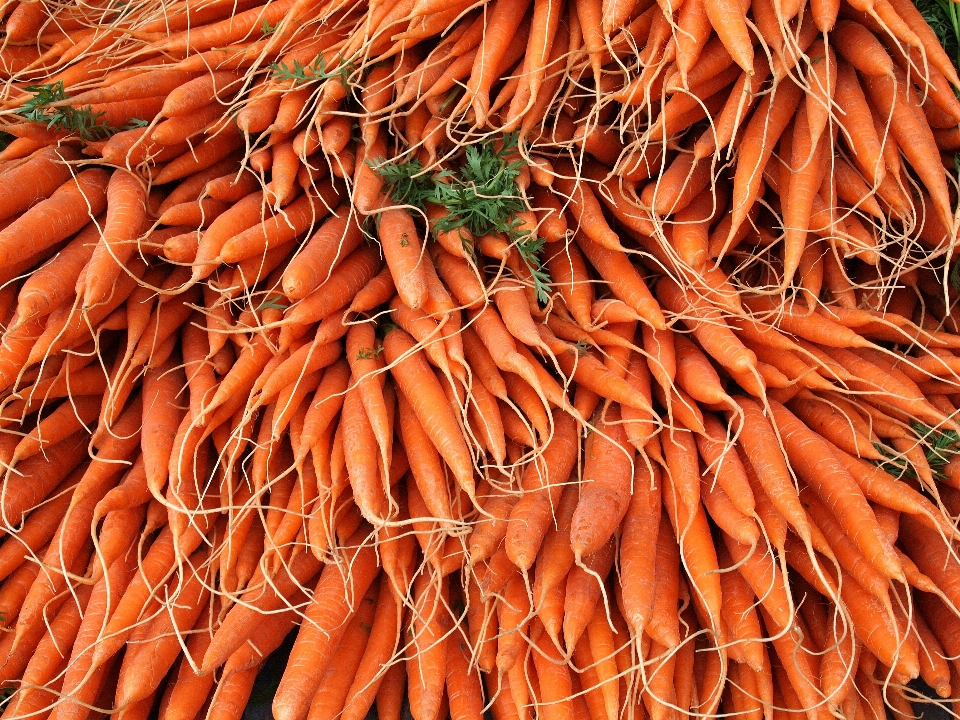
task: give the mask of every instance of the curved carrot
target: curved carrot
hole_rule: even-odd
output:
[[[807,428],[779,403],[771,400],[771,409],[789,458],[798,475],[812,487],[837,517],[846,532],[873,565],[887,577],[902,578],[902,570],[899,562],[889,546],[885,544],[875,518],[858,486],[824,441]],[[814,473],[810,471],[815,456],[818,470]]]

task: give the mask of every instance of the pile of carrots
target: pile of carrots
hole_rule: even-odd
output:
[[[67,3],[10,0],[0,5],[0,139],[0,518],[0,719],[238,720],[265,660],[292,634],[295,640],[272,705],[275,720],[398,719],[405,704],[415,719],[663,720],[721,714],[751,720],[907,720],[927,692],[960,714],[960,289],[955,151],[960,150],[958,71],[911,0],[445,0],[379,0],[364,6],[332,0],[188,0]]]

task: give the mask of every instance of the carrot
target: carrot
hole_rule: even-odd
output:
[[[738,159],[734,180],[732,207],[732,221],[728,242],[746,218],[757,196],[763,172],[773,150],[794,114],[802,96],[799,87],[792,83],[782,83],[761,102],[747,126],[740,144],[746,153]]]
[[[165,164],[162,169],[151,178],[155,183],[162,184],[183,178],[212,166],[235,152],[242,146],[243,142],[238,129],[233,125],[227,125],[223,128],[217,128],[215,134],[209,134],[193,148],[189,148],[186,152],[175,157]]]
[[[69,181],[72,175],[70,162],[79,159],[79,155],[70,145],[57,148],[47,148],[33,154],[27,161],[0,173],[0,194],[3,198],[0,208],[0,220],[5,220],[25,211],[39,201],[48,198],[59,188]]]
[[[427,507],[435,518],[452,519],[449,494],[439,455],[404,394],[400,392],[398,396],[399,406],[399,427],[404,446],[411,465],[411,472]]]
[[[45,315],[60,305],[73,294],[75,278],[90,259],[98,238],[103,220],[102,215],[92,223],[88,223],[58,254],[47,263],[34,271],[24,283],[19,292],[16,321],[10,325],[15,328],[32,317]]]
[[[401,390],[410,402],[417,417],[440,454],[451,468],[459,486],[472,498],[474,493],[473,467],[469,452],[460,432],[456,419],[446,402],[441,386],[424,358],[416,349],[416,345],[412,338],[401,330],[394,330],[386,334],[383,342],[386,360]]]
[[[892,9],[921,41],[929,62],[935,67],[955,86],[960,85],[960,79],[957,75],[956,70],[949,58],[943,50],[942,46],[934,42],[936,36],[916,8],[905,3],[900,0],[890,0],[889,4]]]
[[[771,401],[771,409],[789,458],[799,476],[811,486],[837,517],[846,532],[872,564],[887,577],[902,578],[902,570],[890,547],[885,544],[875,518],[858,486],[824,441],[808,429],[779,403]],[[814,457],[818,458],[817,473],[810,473],[810,460]]]
[[[310,707],[308,717],[319,718],[326,718],[342,713],[351,681],[359,667],[371,634],[371,629],[377,607],[377,587],[373,584],[359,603],[358,608],[349,623],[346,632],[337,649],[338,661],[328,667],[324,673]]]
[[[123,592],[135,570],[135,559],[128,557],[117,560],[103,577],[94,585],[74,643],[64,680],[64,687],[71,697],[71,703],[58,706],[59,711],[69,714],[73,703],[93,702],[103,680],[103,671],[95,670],[98,666],[93,657],[96,648],[95,641],[112,607],[116,607],[117,599]]]
[[[5,528],[14,528],[20,525],[26,513],[48,497],[50,493],[86,456],[87,435],[85,431],[79,430],[48,449],[42,454],[26,460],[5,477],[1,497],[3,523]]]
[[[468,720],[482,716],[484,703],[481,676],[477,669],[471,667],[471,657],[472,651],[462,630],[457,630],[450,635],[447,641],[446,658],[447,662],[446,679],[446,690],[450,706],[450,715],[452,720]]]
[[[338,266],[329,280],[288,310],[285,314],[284,320],[292,326],[302,326],[325,318],[336,310],[349,304],[350,299],[371,280],[375,277],[380,268],[380,258],[369,248],[359,247]],[[285,346],[283,331],[281,337],[281,347]]]
[[[798,111],[792,134],[791,171],[788,188],[782,188],[781,192],[785,229],[782,284],[785,286],[792,282],[801,261],[803,251],[807,244],[807,236],[814,198],[818,185],[820,166],[825,144],[813,138],[816,133],[807,110],[811,103],[805,103]]]
[[[511,41],[516,39],[513,33],[526,14],[531,0],[502,0],[494,6],[484,29],[470,76],[466,84],[466,92],[460,106],[472,106],[475,116],[475,124],[479,127],[486,123],[489,110],[489,92],[494,83],[504,70],[512,66],[523,53],[524,46],[520,45],[517,49],[516,57],[510,57]]]
[[[915,99],[911,96],[906,75],[897,68],[892,77],[866,77],[865,88],[881,114],[890,124],[890,129],[899,145],[931,195],[935,209],[942,220],[949,225],[952,220],[943,174],[937,171],[930,158],[938,155],[936,144],[928,125],[920,112]],[[898,85],[905,89],[900,92],[896,91]]]
[[[586,484],[581,491],[580,500],[572,520],[571,531],[571,544],[577,560],[599,550],[612,534],[626,513],[630,500],[629,488],[633,474],[634,455],[632,449],[628,449],[624,432],[615,407],[611,409],[588,440],[582,482]]]
[[[443,696],[447,645],[444,636],[450,627],[447,582],[422,573],[415,579],[411,625],[410,629],[412,637],[407,649],[408,656],[407,669],[409,700],[413,712],[422,717],[438,717]]]
[[[811,518],[826,537],[839,562],[857,581],[862,587],[876,596],[887,607],[890,603],[887,579],[869,563],[851,539],[844,534],[833,514],[809,488],[804,488],[801,492],[801,499]]]
[[[901,529],[900,538],[906,552],[916,563],[921,572],[930,577],[954,605],[960,589],[960,576],[956,571],[957,562],[949,553],[947,546],[942,539],[938,537],[936,532],[924,526],[911,516],[904,514],[901,518]]]
[[[702,299],[694,297],[692,293],[681,288],[671,278],[665,278],[657,285],[657,295],[669,310],[681,315],[685,323],[691,326],[694,335],[709,355],[722,365],[738,372],[749,372],[756,367],[756,357],[753,352],[746,348],[725,324],[718,310]]]
[[[85,226],[89,220],[103,212],[107,204],[107,186],[110,175],[102,169],[91,169],[83,171],[64,183],[47,198],[32,206],[0,232],[0,254],[4,264],[12,264],[25,259],[65,239]],[[51,217],[56,217],[56,222],[49,221]]]
[[[273,703],[275,714],[280,717],[305,715],[309,708],[309,702],[320,683],[320,673],[327,665],[347,628],[346,620],[353,615],[361,593],[365,593],[377,573],[376,559],[371,545],[359,545],[367,533],[362,528],[347,541],[348,563],[343,569],[331,564],[323,571],[309,606]],[[204,659],[205,668],[213,664],[217,655],[211,655],[212,645]],[[347,566],[351,569],[348,578],[342,575]]]
[[[82,586],[77,591],[76,599],[65,603],[58,611],[23,672],[22,687],[14,704],[19,712],[25,705],[25,701],[41,687],[47,685],[63,668],[68,658],[66,654],[75,641],[82,619],[91,595],[92,586]]]
[[[400,720],[406,682],[406,671],[405,664],[397,662],[389,666],[386,671],[384,680],[376,696],[376,706],[378,718],[386,720]]]
[[[330,204],[336,200],[337,192],[330,182],[322,182],[316,190],[316,194],[308,193],[300,197],[275,215],[229,238],[220,249],[220,261],[230,264],[235,264],[250,258],[255,257],[272,248],[281,246],[309,228],[329,212]]]
[[[90,661],[93,667],[100,667],[121,649],[136,625],[136,620],[164,578],[173,570],[177,550],[185,554],[193,551],[203,539],[202,531],[209,529],[203,526],[211,521],[209,515],[203,515],[178,541],[179,546],[175,545],[173,532],[170,526],[165,527],[153,542],[150,549],[142,560],[139,571],[130,581],[122,595],[116,599],[115,609],[105,626],[105,637],[109,639],[97,644]]]
[[[34,429],[18,443],[9,462],[13,465],[42,451],[43,447],[55,444],[82,428],[86,427],[95,420],[100,408],[101,399],[93,396],[82,396],[71,402],[63,403],[40,421]]]
[[[81,465],[51,493],[51,497],[29,514],[22,526],[0,546],[0,579],[6,578],[53,538],[70,503],[72,488],[86,469],[86,465]]]
[[[402,610],[395,595],[391,590],[389,576],[384,574],[381,580],[376,608],[369,632],[369,640],[361,658],[353,680],[348,689],[344,703],[343,720],[359,720],[364,717],[372,704],[386,676],[388,663],[396,649],[401,633]]]
[[[869,437],[860,433],[856,421],[860,418],[850,419],[825,403],[817,400],[812,396],[799,396],[789,404],[792,411],[810,427],[842,450],[855,456],[876,461],[883,461],[884,457],[872,444]]]
[[[513,491],[511,479],[506,476],[502,476],[483,490],[481,507],[482,513],[474,525],[467,541],[471,565],[490,559],[501,544],[507,531],[509,518],[513,509],[519,500],[519,494]]]
[[[598,551],[584,558],[582,563],[571,569],[566,586],[564,602],[563,636],[566,647],[574,647],[586,629],[602,597],[603,589],[597,578],[606,578],[614,561],[615,551],[613,543],[609,542]]]
[[[192,280],[196,281],[210,276],[220,263],[216,261],[223,247],[229,239],[253,226],[260,221],[263,198],[262,192],[258,191],[250,194],[235,203],[232,207],[217,218],[206,230],[201,237],[193,270]]]
[[[755,401],[739,397],[737,401],[745,419],[740,428],[740,442],[765,493],[781,516],[790,524],[805,543],[809,543],[810,525],[799,501],[798,495],[774,430]]]
[[[624,614],[635,635],[640,636],[650,620],[654,604],[654,572],[657,553],[657,541],[661,513],[660,495],[661,491],[659,466],[640,457],[635,464],[633,478],[633,491],[623,523],[620,545],[620,579],[623,596]]]
[[[384,484],[378,471],[376,441],[358,389],[355,387],[348,390],[344,402],[342,414],[342,421],[348,428],[343,437],[343,450],[346,463],[347,474],[358,507],[364,518],[375,525],[383,523],[391,513],[386,505],[387,501]]]
[[[156,690],[180,653],[180,634],[194,626],[206,608],[209,592],[202,568],[210,553],[204,548],[192,555],[184,566],[179,578],[171,581],[170,589],[175,591],[176,606],[161,614],[149,624],[142,645],[131,645],[124,657],[118,681],[116,703],[121,706],[146,698]]]
[[[306,297],[327,278],[338,260],[348,257],[359,245],[362,238],[359,225],[355,217],[350,217],[348,208],[341,206],[333,214],[310,239],[305,247],[288,265],[283,274],[283,284],[284,294],[294,300]],[[329,268],[321,274],[322,268]]]

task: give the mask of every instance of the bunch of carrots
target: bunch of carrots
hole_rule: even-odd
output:
[[[722,714],[752,720],[909,720],[919,678],[953,713],[960,713],[960,340],[956,151],[960,149],[958,71],[911,0],[489,0],[381,0],[369,3],[233,0],[0,4],[0,139],[0,519],[0,718],[238,720],[265,660],[292,634],[295,640],[272,705],[275,720],[398,719],[405,704],[415,719],[661,720]]]

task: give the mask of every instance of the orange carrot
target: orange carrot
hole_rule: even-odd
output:
[[[388,332],[383,342],[386,360],[401,390],[410,402],[418,419],[440,454],[451,468],[460,487],[472,498],[474,493],[473,464],[456,419],[447,403],[439,382],[423,356],[416,348],[416,342],[407,334],[399,329]]]

